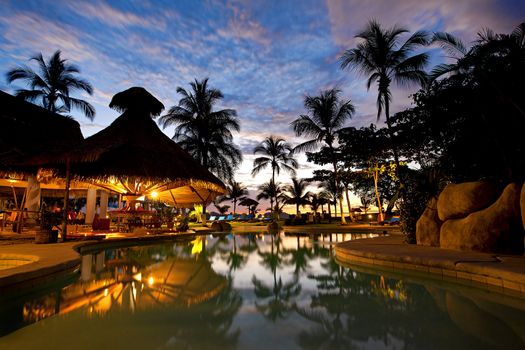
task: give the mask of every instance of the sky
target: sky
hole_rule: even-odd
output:
[[[27,59],[41,52],[46,58],[59,48],[63,57],[80,67],[82,77],[92,83],[95,89],[94,95],[80,94],[76,95],[93,104],[97,113],[93,123],[77,113],[72,113],[86,138],[109,125],[119,114],[108,107],[112,95],[133,86],[143,86],[160,100],[168,108],[178,103],[177,87],[189,88],[189,82],[208,77],[210,86],[220,89],[225,97],[216,107],[237,109],[241,129],[234,140],[244,153],[244,161],[235,179],[248,186],[253,197],[257,186],[271,177],[269,170],[252,179],[253,148],[268,135],[279,135],[294,145],[305,140],[294,136],[289,123],[305,112],[303,105],[304,95],[316,95],[322,90],[336,87],[342,90],[341,96],[355,105],[357,111],[348,125],[365,126],[376,121],[376,91],[374,85],[368,92],[365,85],[366,79],[353,71],[341,71],[338,59],[344,50],[356,46],[355,36],[372,17],[387,27],[396,24],[411,30],[448,31],[470,43],[482,28],[490,28],[498,32],[509,32],[525,18],[525,0],[343,0],[207,1],[185,0],[72,1],[62,0],[40,1],[0,0],[0,71],[4,73],[20,64],[33,64]],[[393,86],[392,113],[410,107],[410,96],[416,89],[405,89]],[[315,166],[301,156],[298,178],[310,177]],[[431,66],[446,60],[439,49],[430,46]],[[0,90],[11,93],[22,86],[19,82],[9,85],[1,75]],[[289,176],[285,174],[278,179],[285,183],[289,182]],[[174,129],[165,129],[166,134],[171,137]],[[359,204],[354,196],[352,205]]]

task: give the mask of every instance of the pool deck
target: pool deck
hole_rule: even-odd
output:
[[[373,266],[380,270],[386,270],[396,272],[409,271],[449,281],[454,280],[460,283],[480,284],[502,292],[520,293],[521,297],[525,296],[525,256],[514,256],[495,254],[458,251],[422,246],[412,245],[404,243],[404,237],[399,235],[393,235],[384,237],[347,241],[337,244],[335,248],[336,259],[346,265]]]

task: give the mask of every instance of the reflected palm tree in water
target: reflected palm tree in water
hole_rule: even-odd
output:
[[[265,300],[266,304],[255,303],[257,309],[268,320],[275,322],[279,319],[283,319],[287,318],[289,313],[293,308],[293,304],[292,299],[300,294],[301,290],[301,286],[297,277],[295,275],[293,280],[285,283],[283,283],[281,276],[277,277],[277,269],[281,267],[283,263],[283,259],[281,249],[281,238],[277,235],[270,235],[271,242],[270,247],[270,252],[264,252],[258,251],[258,255],[262,258],[261,264],[266,267],[272,272],[273,278],[273,286],[266,285],[263,281],[254,275],[252,278],[255,296],[259,299]]]
[[[312,249],[303,245],[302,247],[300,244],[300,238],[301,237],[297,236],[296,249],[286,249],[285,253],[290,256],[288,261],[286,263],[290,266],[294,266],[294,276],[298,279],[302,271],[306,273],[309,267],[309,262],[314,256]]]
[[[230,269],[230,272],[239,269],[244,266],[247,260],[247,255],[242,253],[239,253],[237,249],[237,244],[236,237],[237,236],[233,235],[233,249],[230,251],[228,256],[227,263]]]

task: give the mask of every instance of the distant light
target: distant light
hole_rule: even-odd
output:
[[[148,283],[151,287],[154,283],[154,278],[153,277],[149,277],[148,282]]]
[[[158,193],[156,191],[152,191],[151,193],[151,197],[154,199],[158,197]]]
[[[372,215],[368,215],[368,218],[372,218]]]

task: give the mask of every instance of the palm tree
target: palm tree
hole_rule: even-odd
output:
[[[255,199],[259,200],[263,199],[270,200],[270,209],[273,213],[274,209],[274,200],[277,201],[277,196],[278,198],[281,192],[281,187],[280,183],[275,183],[271,181],[262,184],[258,188],[260,192]]]
[[[392,140],[393,132],[391,128],[390,111],[390,105],[392,97],[390,87],[392,81],[404,86],[416,83],[425,85],[427,76],[424,70],[429,58],[427,53],[411,54],[418,48],[428,44],[428,34],[424,31],[418,31],[411,35],[404,43],[400,43],[400,36],[409,32],[404,28],[396,26],[385,30],[376,20],[370,20],[365,29],[355,37],[363,40],[355,48],[346,50],[340,58],[342,69],[350,67],[367,76],[367,88],[369,89],[373,82],[377,82],[378,88],[377,106],[378,110],[377,119],[379,119],[384,110],[387,126]],[[393,151],[396,164],[399,168],[399,159],[397,149],[393,146]]]
[[[289,185],[284,188],[285,193],[283,194],[285,195],[284,199],[286,204],[296,204],[296,213],[297,217],[300,215],[299,206],[304,206],[310,203],[311,192],[306,191],[307,182],[303,179],[298,179],[294,177],[292,180],[292,185]]]
[[[271,167],[272,173],[271,183],[275,184],[275,174],[279,175],[281,170],[285,170],[293,176],[295,176],[295,171],[298,167],[298,163],[293,156],[293,149],[284,139],[271,135],[263,140],[259,145],[255,147],[254,152],[255,156],[258,154],[262,156],[255,158],[253,165],[252,176],[254,176],[267,167]],[[271,202],[276,201],[277,203],[277,198],[274,196]]]
[[[30,87],[30,89],[20,89],[16,91],[16,95],[30,102],[40,101],[40,104],[46,109],[52,112],[59,113],[69,113],[72,107],[78,109],[89,119],[93,121],[95,114],[95,110],[93,106],[87,102],[70,96],[70,93],[75,90],[84,91],[91,95],[93,94],[93,88],[90,83],[77,77],[76,74],[81,72],[77,66],[68,63],[66,59],[61,59],[61,51],[57,50],[46,62],[41,53],[31,58],[38,63],[40,72],[38,73],[27,66],[20,66],[7,72],[6,77],[9,84],[17,80],[25,81]]]
[[[237,214],[236,213],[236,209],[237,201],[241,200],[248,194],[248,190],[247,189],[242,183],[238,182],[232,180],[228,186],[227,187],[228,194],[221,199],[221,201],[228,200],[232,202],[233,204],[233,215]]]
[[[302,115],[291,124],[297,136],[305,136],[313,138],[295,147],[296,151],[311,151],[317,148],[324,143],[328,150],[334,170],[334,177],[337,185],[339,184],[338,159],[337,153],[335,147],[338,132],[351,117],[355,110],[350,100],[346,101],[339,101],[340,90],[336,89],[323,91],[319,96],[305,96],[304,105],[310,115]],[[342,201],[339,200],[341,216],[341,223],[345,224],[346,222],[342,208]]]
[[[174,125],[176,126],[173,138],[176,142],[206,168],[224,180],[232,180],[234,171],[242,161],[242,154],[233,141],[232,131],[241,131],[236,111],[232,109],[213,110],[214,105],[224,97],[220,90],[208,87],[208,78],[201,81],[196,80],[190,83],[191,91],[187,91],[181,87],[177,87],[176,92],[182,96],[177,106],[171,107],[166,115],[160,117],[159,123],[164,128]]]
[[[317,220],[317,212],[320,207],[325,203],[325,199],[321,198],[319,194],[315,193],[314,193],[310,195],[310,200],[309,204],[311,209],[314,213],[314,224]]]

